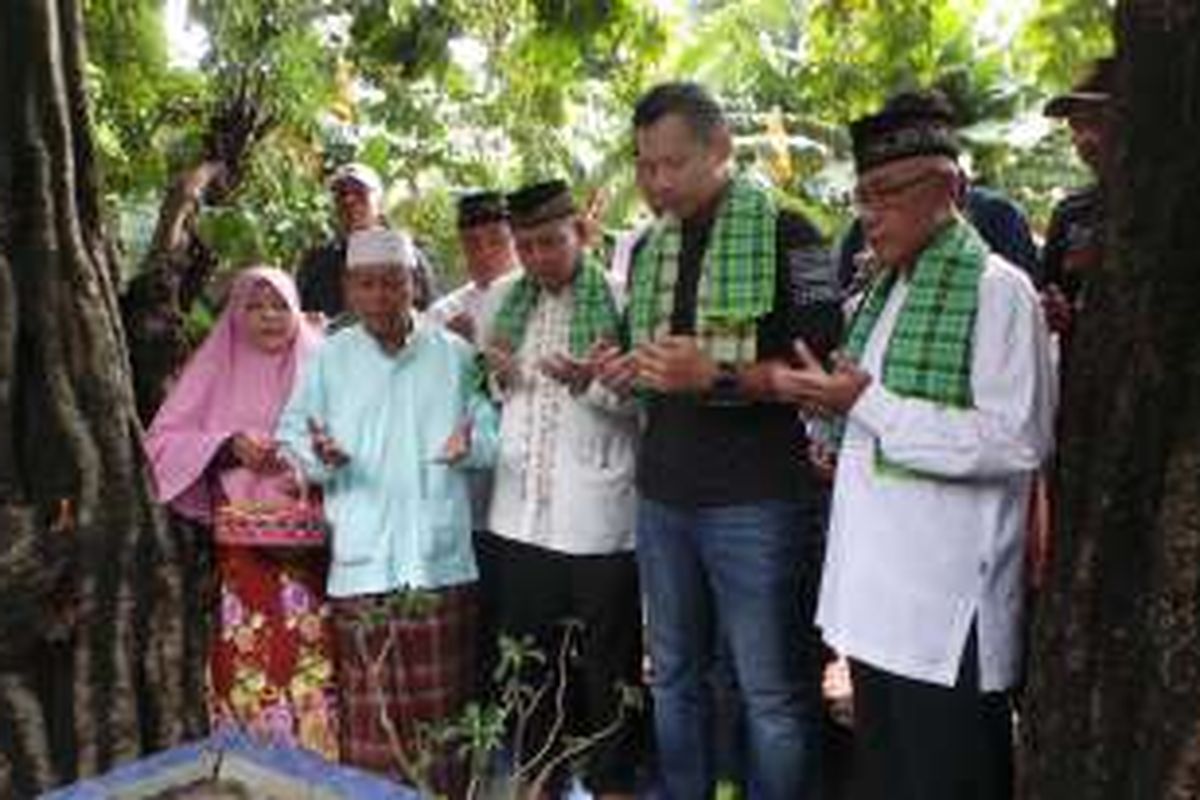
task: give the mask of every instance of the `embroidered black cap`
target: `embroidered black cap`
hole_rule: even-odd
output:
[[[934,90],[902,92],[891,97],[879,112],[860,118],[849,124],[856,170],[861,173],[894,160],[927,155],[943,155],[956,159],[961,149],[954,131],[954,112],[944,95]]]

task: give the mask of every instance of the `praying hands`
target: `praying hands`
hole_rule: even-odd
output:
[[[446,440],[439,455],[433,459],[435,463],[452,466],[461,461],[469,455],[471,449],[472,429],[471,419],[467,418],[457,427]]]
[[[634,388],[637,377],[637,368],[633,354],[624,352],[617,346],[605,341],[600,341],[595,344],[589,353],[589,361],[596,379],[604,386],[621,397],[628,396]]]
[[[308,425],[311,444],[315,455],[326,466],[332,468],[341,467],[349,461],[349,456],[335,440],[329,434],[325,425],[313,418],[309,418]]]
[[[497,344],[483,349],[484,358],[487,369],[501,390],[509,390],[515,388],[519,380],[519,366],[511,347],[506,344]]]
[[[718,369],[716,363],[700,347],[695,337],[674,335],[668,335],[638,347],[634,352],[638,384],[662,393],[698,393],[708,391],[714,382]]]
[[[234,458],[242,466],[252,471],[267,474],[277,473],[285,469],[286,464],[279,454],[277,444],[269,438],[249,433],[239,433],[232,436],[229,441],[229,448]]]
[[[833,371],[827,370],[802,341],[798,339],[793,346],[798,365],[777,370],[773,378],[775,392],[782,401],[796,404],[807,413],[825,416],[838,416],[846,414],[871,382],[871,376],[855,364],[838,354],[833,355]]]
[[[594,362],[590,359],[578,359],[564,353],[555,353],[541,360],[538,364],[539,370],[548,377],[564,385],[574,394],[579,394],[587,389],[595,375]]]

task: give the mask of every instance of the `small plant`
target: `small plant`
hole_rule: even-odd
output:
[[[495,701],[469,703],[460,714],[449,720],[413,725],[413,734],[407,743],[388,712],[382,672],[395,641],[390,632],[379,652],[371,655],[366,644],[366,624],[357,631],[358,656],[366,667],[368,687],[379,705],[379,719],[396,769],[422,797],[440,797],[430,776],[438,760],[449,755],[463,766],[468,776],[464,796],[470,800],[528,800],[542,796],[547,786],[563,768],[583,758],[598,745],[619,732],[632,713],[644,707],[644,691],[638,687],[619,686],[619,698],[610,721],[599,729],[580,736],[565,735],[568,721],[566,703],[571,662],[576,655],[583,624],[577,620],[567,620],[550,670],[545,668],[548,656],[536,648],[531,637],[516,639],[505,636],[499,639],[499,662],[491,677],[497,689]],[[432,596],[421,592],[405,592],[397,596],[398,610],[408,614],[428,613]],[[530,722],[548,704],[554,704],[549,726],[541,741],[530,740]],[[498,756],[508,746],[508,768],[497,768]],[[542,673],[537,681],[530,682],[530,673]],[[387,609],[377,609],[370,614],[388,614]]]
[[[378,721],[388,741],[389,752],[400,775],[424,797],[437,797],[430,778],[441,736],[438,725],[414,724],[411,746],[407,746],[388,710],[388,705],[382,673],[392,649],[397,646],[394,634],[390,629],[378,653],[371,655],[367,641],[367,631],[383,626],[387,619],[395,616],[416,617],[428,615],[433,608],[434,598],[430,593],[417,591],[403,591],[392,596],[384,607],[373,608],[365,612],[354,632],[356,654],[365,668],[366,683],[378,706]]]

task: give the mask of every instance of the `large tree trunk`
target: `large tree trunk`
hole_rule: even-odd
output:
[[[111,764],[180,740],[196,718],[196,697],[186,692],[182,683],[181,546],[168,538],[145,481],[127,357],[120,327],[113,262],[101,225],[84,93],[80,8],[75,0],[15,0],[6,5],[0,30],[0,356],[0,797],[27,797],[48,786],[107,769]]]
[[[1104,269],[1090,283],[1071,352],[1064,398],[1057,521],[1057,560],[1036,617],[1023,736],[1024,796],[1041,800],[1108,798],[1200,798],[1200,240],[1200,17],[1196,1],[1129,0],[1118,7],[1119,99],[1115,111],[1119,132],[1109,196],[1109,246]]]

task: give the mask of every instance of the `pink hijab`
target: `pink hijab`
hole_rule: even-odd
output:
[[[202,521],[211,521],[214,501],[206,474],[209,466],[226,440],[235,433],[244,432],[270,437],[297,378],[299,368],[320,342],[320,334],[302,316],[295,284],[289,274],[272,267],[257,266],[242,271],[233,282],[226,308],[202,345],[191,358],[150,426],[145,443],[155,480],[158,499],[186,517]],[[292,313],[295,335],[289,346],[276,353],[263,352],[253,344],[246,331],[242,312],[253,287],[262,281],[270,285],[285,300]],[[266,476],[238,467],[221,471],[217,477],[222,494],[230,500],[269,500],[283,497],[285,484],[279,476]]]

